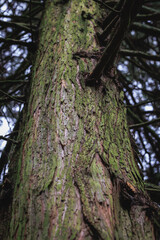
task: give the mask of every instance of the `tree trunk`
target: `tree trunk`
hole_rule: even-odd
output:
[[[152,222],[148,216],[149,200],[145,193],[142,179],[132,151],[126,117],[126,112],[123,102],[123,93],[118,87],[118,79],[114,66],[108,75],[102,77],[100,82],[92,86],[86,86],[85,81],[86,75],[92,71],[97,62],[94,53],[99,51],[99,46],[95,36],[98,21],[103,14],[103,10],[99,8],[99,4],[92,0],[72,0],[70,1],[48,1],[41,26],[40,33],[39,47],[32,73],[31,89],[28,103],[25,107],[18,139],[21,143],[13,150],[10,165],[10,172],[12,176],[13,198],[10,210],[10,225],[5,232],[2,239],[35,240],[48,240],[53,239],[58,240],[109,239],[138,239],[156,239]],[[79,55],[82,51],[86,53],[86,57]]]

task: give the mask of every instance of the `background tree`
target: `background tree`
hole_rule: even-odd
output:
[[[153,225],[152,220],[157,221],[155,213],[158,209],[157,205],[152,203],[144,192],[143,182],[135,161],[137,158],[136,147],[131,148],[125,116],[125,108],[127,107],[130,127],[137,138],[137,142],[141,149],[143,163],[145,162],[145,176],[153,183],[159,184],[159,168],[158,149],[159,145],[158,126],[159,117],[158,112],[159,101],[158,90],[158,64],[159,58],[157,54],[159,46],[158,38],[159,34],[158,21],[158,2],[122,1],[118,2],[84,1],[48,1],[45,6],[45,14],[40,29],[40,40],[36,39],[39,22],[37,18],[44,6],[41,2],[29,1],[22,5],[15,1],[1,5],[9,4],[2,16],[1,30],[4,36],[1,40],[2,64],[1,113],[17,119],[17,109],[24,101],[24,95],[27,96],[22,118],[18,122],[1,157],[1,173],[9,162],[9,175],[4,177],[4,182],[1,188],[1,205],[7,200],[6,208],[0,213],[3,220],[8,212],[12,216],[10,226],[10,237],[14,239],[27,239],[31,238],[50,239],[54,238],[77,239],[117,239],[140,238],[152,239],[156,238],[156,230],[153,234]],[[31,78],[29,69],[33,58],[33,51],[38,44],[39,46]],[[5,231],[2,230],[3,237],[8,234],[6,230],[8,223],[4,222]],[[6,21],[6,10],[9,10],[10,21]],[[122,103],[124,89],[126,107]],[[20,125],[20,131],[17,139],[15,133]],[[119,60],[118,72],[114,65]],[[149,111],[144,105],[150,103]],[[14,189],[13,202],[10,196]],[[157,194],[151,195],[157,200]],[[145,148],[147,142],[150,148]],[[141,225],[137,226],[140,218]],[[16,18],[15,13],[21,15]],[[20,143],[13,146],[13,142]],[[144,216],[149,216],[148,221]]]

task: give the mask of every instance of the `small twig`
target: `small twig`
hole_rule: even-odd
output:
[[[136,22],[134,22],[131,27],[132,29],[137,30],[150,35],[152,34],[156,36],[160,36],[160,29],[156,27],[151,26],[148,24],[144,24],[143,22],[143,24]]]
[[[19,142],[14,140],[14,139],[7,138],[3,136],[0,136],[0,140],[10,141],[11,142],[15,144],[18,144]]]
[[[127,108],[131,108],[138,107],[142,105],[144,105],[148,103],[154,102],[160,100],[160,97],[150,100],[143,101],[133,105],[126,105]]]
[[[102,33],[103,34],[101,34],[98,36],[102,42],[103,41],[105,40],[105,39],[109,34],[114,26],[116,27],[116,23],[118,20],[118,16],[116,15],[106,27]]]
[[[124,57],[124,58],[133,64],[137,67],[143,70],[148,73],[151,77],[157,79],[159,82],[159,73],[153,71],[147,63],[147,66],[144,67],[144,65],[138,63],[140,62],[141,59],[139,59],[139,61],[135,61],[135,59],[126,57]]]
[[[17,84],[20,83],[27,83],[30,81],[28,80],[0,80],[0,83],[5,83],[3,84],[9,83],[14,84],[12,83],[16,84],[17,82]]]
[[[160,18],[160,13],[154,13],[152,14],[139,14],[136,16],[136,20],[144,21],[147,20],[159,20]]]
[[[98,59],[99,59],[102,53],[101,51],[89,52],[84,51],[80,51],[78,52],[77,52],[73,54],[73,58],[86,58],[93,59],[91,58]]]
[[[9,98],[13,100],[18,102],[25,103],[25,101],[23,101],[17,98],[10,95],[2,90],[0,90],[0,92],[1,92]],[[17,97],[18,97],[18,96],[17,95]],[[1,100],[1,99],[0,98],[0,100]]]
[[[126,49],[122,49],[119,51],[122,55],[127,56],[132,56],[144,58],[150,60],[156,61],[160,61],[160,56],[149,54],[141,51],[137,51]]]
[[[6,43],[18,45],[28,47],[30,47],[34,44],[31,42],[27,42],[15,39],[7,38],[2,38],[1,36],[0,40],[0,44],[2,41],[2,43]]]
[[[102,4],[104,6],[108,9],[118,14],[120,14],[120,11],[117,10],[111,7],[107,4],[99,0],[93,0],[96,1],[98,3]]]
[[[130,125],[129,128],[135,128],[144,127],[149,125],[160,121],[160,118],[156,118],[158,119],[154,119],[150,121],[143,122],[138,124]]]

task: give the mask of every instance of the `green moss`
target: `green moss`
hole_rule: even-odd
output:
[[[114,173],[114,175],[131,182],[141,188],[140,177],[137,166],[134,162],[128,131],[124,107],[120,104],[123,99],[123,92],[119,93],[112,79],[105,79],[103,84],[107,94],[103,94],[102,86],[92,87],[85,86],[84,74],[92,71],[95,64],[91,59],[73,59],[73,53],[80,51],[91,51],[100,49],[95,40],[95,27],[101,11],[95,1],[73,0],[63,4],[54,5],[55,1],[52,1],[46,11],[42,24],[39,48],[35,65],[33,70],[32,89],[26,115],[27,124],[23,128],[23,139],[18,158],[16,188],[15,188],[11,228],[12,236],[16,231],[23,240],[25,227],[29,233],[28,238],[38,239],[38,228],[40,236],[48,240],[48,233],[54,239],[74,239],[78,238],[81,230],[87,222],[96,230],[101,239],[112,239],[115,224],[119,221],[119,214],[122,215],[120,221],[128,223],[130,217],[128,212],[120,212],[121,207],[118,201],[118,190],[114,184],[110,178],[110,174]],[[122,237],[127,235],[122,225],[117,224],[116,239],[122,239],[119,233],[123,232]],[[36,227],[32,226],[30,211],[36,219]],[[22,220],[29,218],[21,224],[14,226],[15,222]],[[86,16],[92,16],[89,21]],[[25,195],[22,187],[25,186]],[[110,215],[113,219],[108,218],[110,210]]]

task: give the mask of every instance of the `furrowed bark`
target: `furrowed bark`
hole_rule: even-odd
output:
[[[38,52],[33,70],[33,76],[29,101],[24,113],[18,140],[22,142],[11,160],[10,171],[15,171],[13,183],[14,191],[9,235],[7,239],[58,239],[80,239],[155,239],[153,224],[147,216],[147,201],[141,176],[132,151],[126,118],[126,112],[123,102],[123,92],[119,90],[114,81],[108,77],[102,77],[102,83],[94,88],[85,86],[84,73],[91,72],[97,63],[97,59],[85,58],[74,59],[73,54],[80,51],[94,52],[100,49],[95,39],[95,30],[96,22],[102,14],[99,4],[94,1],[80,0],[82,1],[72,0],[63,5],[55,1],[48,2],[41,26],[41,34]],[[116,80],[116,70],[113,76]],[[87,16],[92,16],[88,20]]]

